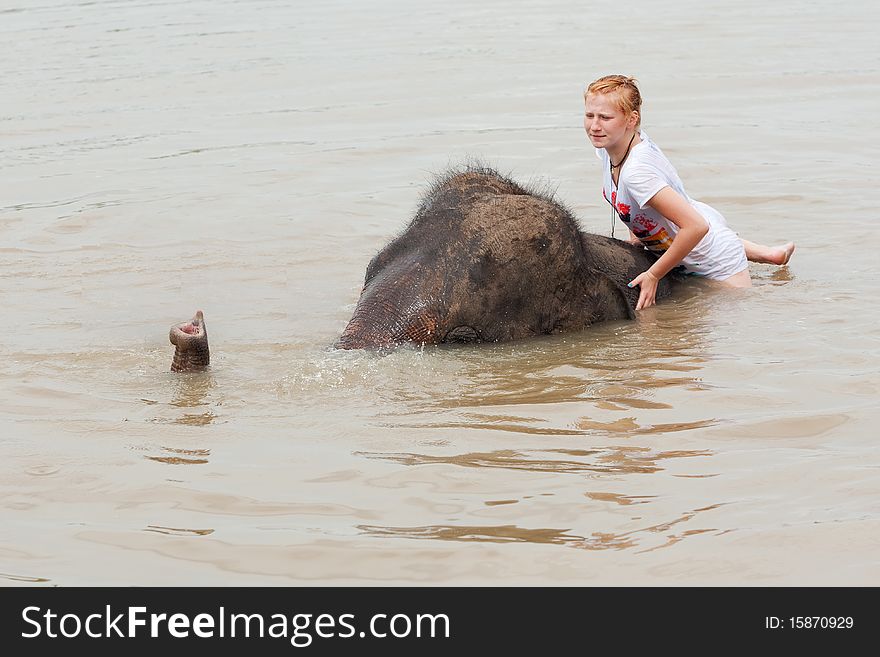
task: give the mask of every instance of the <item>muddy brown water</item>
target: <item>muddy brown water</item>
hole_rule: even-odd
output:
[[[876,3],[730,2],[711,12],[694,2],[629,2],[596,16],[575,3],[344,3],[193,1],[74,2],[0,3],[0,400],[0,582],[8,585],[621,584],[880,585],[880,491],[877,269],[877,158],[872,136],[880,103]],[[387,356],[330,349],[353,310],[368,261],[407,221],[434,172],[477,156],[518,179],[553,186],[589,231],[609,234],[610,216],[600,197],[600,172],[581,126],[583,84],[609,71],[638,76],[645,99],[643,127],[677,165],[691,195],[720,209],[740,234],[768,244],[794,239],[799,247],[789,269],[753,265],[751,292],[722,292],[697,284],[629,323],[611,323],[586,332],[493,347],[402,349]],[[168,327],[204,309],[212,346],[212,368],[206,374],[171,375]]]

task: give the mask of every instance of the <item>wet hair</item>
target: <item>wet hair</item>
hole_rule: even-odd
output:
[[[635,78],[622,75],[606,75],[589,84],[584,94],[584,98],[591,94],[616,94],[616,103],[618,108],[628,116],[634,111],[639,112],[639,118],[636,127],[640,127],[641,117],[641,108],[642,100]]]

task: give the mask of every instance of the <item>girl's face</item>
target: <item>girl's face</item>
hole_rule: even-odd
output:
[[[613,148],[622,141],[629,139],[637,121],[637,116],[635,112],[631,113],[628,117],[617,106],[615,94],[594,94],[587,95],[585,102],[584,128],[591,142],[595,148]]]

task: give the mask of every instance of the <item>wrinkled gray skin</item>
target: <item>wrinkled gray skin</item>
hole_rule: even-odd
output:
[[[210,359],[206,327],[202,311],[198,310],[192,320],[171,327],[169,337],[171,344],[175,346],[175,351],[170,371],[177,372],[187,372],[204,370],[210,364]]]
[[[626,285],[655,261],[646,250],[615,239],[581,232],[572,214],[549,195],[525,189],[489,168],[472,167],[443,177],[426,196],[411,224],[370,262],[357,308],[336,346],[343,349],[388,348],[405,343],[425,344],[495,342],[579,330],[606,320],[633,319],[639,290]],[[656,298],[668,295],[675,278],[666,277],[660,281]]]

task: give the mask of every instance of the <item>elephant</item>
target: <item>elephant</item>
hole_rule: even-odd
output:
[[[526,188],[488,166],[472,165],[443,174],[426,194],[408,227],[377,254],[368,265],[363,287],[354,314],[335,345],[340,349],[391,348],[404,343],[424,344],[497,342],[580,330],[602,321],[633,319],[639,289],[629,288],[627,283],[651,266],[656,257],[647,250],[624,241],[581,231],[572,212],[547,192]],[[679,278],[673,275],[661,278],[656,298],[667,296]]]
[[[334,346],[340,349],[389,349],[406,343],[425,344],[499,342],[579,330],[603,321],[634,319],[639,290],[627,287],[628,282],[650,267],[656,258],[647,250],[624,241],[581,231],[572,212],[550,193],[525,187],[485,165],[470,165],[440,176],[423,198],[414,218],[402,233],[382,249],[368,265],[361,294],[352,317]],[[198,311],[192,320],[172,327],[169,338],[176,348],[171,371],[180,372],[206,369],[210,359],[203,311]],[[660,280],[656,299],[669,295],[680,278],[673,273]]]

